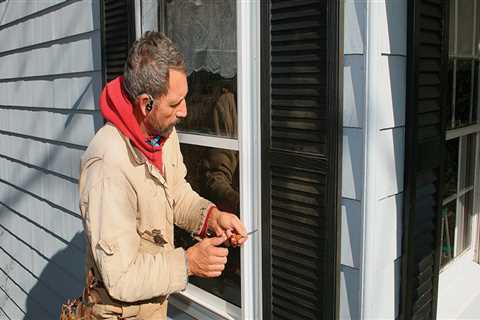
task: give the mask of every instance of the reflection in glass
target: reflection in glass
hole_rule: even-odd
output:
[[[455,127],[459,127],[464,126],[470,124],[470,116],[472,92],[473,87],[472,84],[473,79],[472,76],[472,62],[469,60],[457,60],[456,79],[455,106]]]
[[[479,123],[479,117],[478,112],[480,107],[479,106],[479,96],[480,92],[479,79],[479,71],[480,65],[479,61],[476,61],[475,64],[474,74],[473,97],[473,102],[471,119],[470,123]],[[478,6],[480,7],[480,0]],[[479,32],[480,34],[480,28],[479,30],[478,34]],[[479,42],[479,46],[480,48],[480,44]]]
[[[464,219],[463,232],[463,237],[462,246],[460,250],[459,249],[459,254],[468,248],[471,244],[471,234],[473,207],[474,194],[472,190],[467,193],[460,198],[460,205],[463,210],[462,214]]]
[[[237,120],[236,93],[237,61],[236,26],[236,0],[230,0],[214,1],[210,0],[180,1],[167,1],[165,8],[166,12],[162,22],[166,33],[175,43],[183,53],[186,61],[189,87],[189,93],[186,100],[188,109],[188,117],[177,127],[181,131],[192,133],[199,133],[208,134],[231,138],[237,138],[236,124]],[[221,128],[215,127],[220,123],[224,126]]]
[[[474,0],[457,0],[458,15],[457,20],[458,25],[457,44],[457,55],[471,56],[473,54],[474,18],[475,11],[474,8]]]
[[[457,193],[458,171],[459,144],[459,138],[446,141],[446,155],[444,167],[445,167],[444,186],[444,191],[445,199]]]
[[[221,76],[204,71],[193,72],[188,78],[189,86],[189,93],[186,99],[188,114],[187,118],[182,121],[178,127],[180,131],[192,133],[202,133],[231,138],[237,138],[237,111],[235,93],[236,85],[235,78],[230,79],[222,78]]]
[[[449,37],[449,56],[451,56],[455,55],[455,38],[453,30],[455,30],[455,0],[449,0],[449,28],[450,32]]]
[[[239,178],[238,153],[237,151],[206,147],[186,144],[182,144],[181,149],[188,172],[187,177],[187,181],[191,184],[192,188],[202,196],[210,200],[217,205],[220,210],[230,212],[240,216]],[[236,305],[241,306],[240,265],[240,248],[230,248],[226,268],[221,277],[214,279],[206,279],[191,277],[190,282]],[[195,243],[190,236],[179,229],[175,232],[176,246],[189,247]]]
[[[450,129],[455,127],[455,122],[453,116],[453,106],[455,102],[454,99],[455,86],[454,85],[454,76],[453,78],[455,67],[455,60],[453,59],[449,59],[448,81],[448,86],[449,90],[447,90],[447,102],[449,107],[447,108],[446,112],[447,114],[446,119],[446,123],[447,129]]]
[[[455,199],[442,208],[442,233],[441,264],[442,268],[446,264],[453,259],[454,255],[455,235],[456,213],[456,199]]]
[[[464,149],[464,153],[462,156],[464,164],[463,163],[464,169],[464,175],[462,172],[463,178],[464,176],[463,182],[461,186],[462,189],[467,189],[465,188],[473,187],[474,183],[475,171],[476,144],[476,134],[472,134],[463,138],[465,143],[462,145],[462,149]]]

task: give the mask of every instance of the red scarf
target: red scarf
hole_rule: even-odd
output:
[[[146,136],[142,131],[137,120],[134,115],[133,110],[133,106],[122,87],[123,80],[123,76],[119,76],[107,84],[103,90],[100,99],[100,109],[102,114],[106,121],[110,122],[124,135],[129,138],[132,144],[145,155],[145,156],[163,175],[162,148],[166,140],[164,137],[160,141],[159,146],[153,146],[146,141],[151,141],[152,137]]]

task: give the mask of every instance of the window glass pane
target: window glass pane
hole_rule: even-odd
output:
[[[457,40],[458,38],[457,49],[457,54],[464,56],[473,56],[473,47],[474,21],[474,1],[470,0],[458,0],[458,18],[457,16],[458,29]]]
[[[475,61],[474,78],[473,94],[474,100],[473,98],[472,114],[471,123],[480,123],[478,109],[479,111],[479,96],[480,92],[479,81],[479,71],[480,65],[479,61]],[[479,2],[479,8],[480,6],[480,0]],[[480,29],[479,32],[477,33],[480,33]]]
[[[456,213],[456,200],[452,201],[442,208],[442,241],[441,262],[441,266],[443,266],[453,259],[454,253],[455,235]]]
[[[449,63],[448,78],[449,82],[448,86],[449,90],[447,92],[447,103],[448,107],[447,110],[446,123],[447,129],[450,129],[455,127],[455,122],[453,116],[453,108],[455,95],[454,92],[454,81],[455,59],[449,59]]]
[[[446,198],[457,193],[458,170],[459,142],[459,138],[446,141],[446,153],[445,162],[444,193]]]
[[[449,38],[449,55],[451,56],[455,54],[455,46],[454,48],[455,40],[455,32],[454,34],[455,26],[455,0],[449,0],[449,9],[450,7],[449,14],[449,31],[450,29]]]
[[[476,8],[476,20],[477,24],[476,28],[476,51],[477,57],[480,56],[480,2],[479,0],[475,0],[477,1]]]
[[[185,144],[181,144],[181,149],[188,172],[186,180],[191,184],[192,188],[202,196],[214,202],[220,210],[231,212],[239,216],[239,198],[239,167],[238,163],[239,159],[237,151],[191,145]],[[213,279],[205,279],[194,277],[190,277],[190,282],[202,288],[207,291],[224,299],[237,306],[241,306],[240,267],[240,248],[229,248],[228,262],[224,271],[221,277]],[[186,248],[194,244],[194,242],[188,234],[178,229],[175,233],[176,245]]]
[[[464,221],[463,228],[463,243],[461,251],[459,249],[459,253],[463,251],[468,248],[471,244],[471,231],[472,225],[471,220],[472,222],[474,192],[472,190],[467,193],[460,198],[460,205],[462,209],[463,221]]]
[[[475,138],[476,134],[472,134],[468,136],[462,137],[462,164],[461,175],[462,177],[460,186],[461,190],[471,187],[473,187],[474,183],[475,167],[476,145],[476,140]]]
[[[457,60],[456,79],[455,111],[455,127],[459,127],[467,125],[470,123],[470,111],[472,87],[472,60]]]
[[[181,1],[167,1],[164,22],[165,31],[184,54],[187,68],[189,87],[189,93],[187,97],[188,116],[177,128],[182,131],[209,134],[233,138],[237,137],[236,77],[237,73],[236,26],[236,0],[209,0]]]

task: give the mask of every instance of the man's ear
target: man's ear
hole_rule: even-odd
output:
[[[142,115],[145,117],[147,116],[153,106],[153,100],[150,95],[146,94],[140,94],[136,99],[136,103],[138,106],[140,110]]]

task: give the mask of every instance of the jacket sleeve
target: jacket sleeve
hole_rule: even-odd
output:
[[[238,214],[239,212],[240,201],[239,192],[234,189],[233,182],[238,163],[236,152],[231,150],[213,149],[207,153],[207,158],[203,161],[203,167],[205,174],[206,195],[215,202],[220,209],[226,211]]]
[[[179,227],[189,232],[200,233],[204,224],[208,212],[213,205],[210,201],[202,197],[192,189],[189,183],[185,179],[187,172],[186,166],[183,161],[183,157],[181,153],[176,132],[173,136],[174,140],[174,148],[177,154],[176,161],[176,176],[174,185],[172,187],[171,195],[174,200],[174,223]]]
[[[85,227],[95,262],[108,292],[114,299],[127,302],[132,302],[165,295],[186,289],[187,276],[185,252],[180,248],[174,250],[166,249],[155,255],[139,253],[140,237],[136,231],[137,202],[135,193],[125,177],[110,177],[100,179],[88,192],[87,196],[82,198],[89,200],[81,204],[82,214],[85,220]]]

